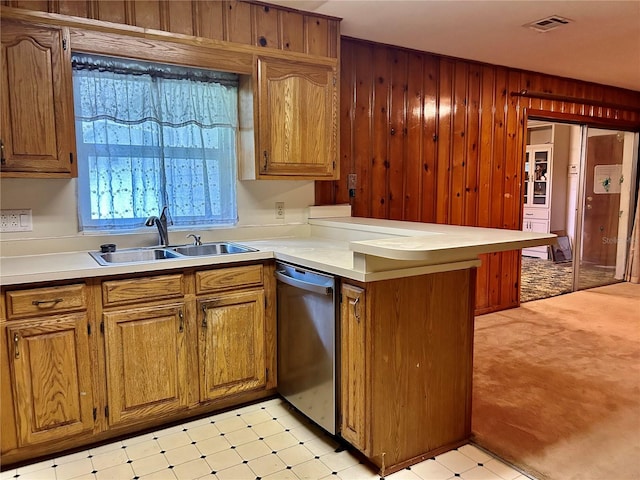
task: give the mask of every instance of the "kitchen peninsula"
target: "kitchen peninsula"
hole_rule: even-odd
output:
[[[274,258],[335,275],[340,279],[339,336],[339,435],[370,459],[384,475],[465,443],[470,436],[475,272],[479,254],[552,243],[553,235],[526,232],[345,217],[310,218],[299,235],[240,241],[258,252],[101,266],[85,251],[0,258],[3,294],[2,329],[3,355],[1,361],[2,403],[11,407],[2,409],[2,461],[10,462],[47,454],[274,394],[276,383]],[[28,350],[43,346],[76,353],[75,358],[85,357],[93,369],[71,358],[62,367],[76,371],[59,373],[70,386],[56,414],[52,413],[37,394],[52,394],[30,376],[44,369]],[[127,376],[127,362],[143,361],[139,352],[156,352],[157,346],[127,345],[130,341],[146,342],[145,331],[151,341],[162,341],[168,353],[154,361],[174,368],[175,388],[167,392],[150,391],[140,394],[139,382],[150,379],[148,372]],[[211,331],[228,334],[226,350],[209,359],[204,353],[215,346]],[[73,332],[62,346],[42,337],[42,332]],[[243,362],[227,362],[229,371],[213,373],[221,355],[232,355]],[[232,308],[239,305],[251,314],[237,315]],[[213,327],[220,318],[232,320],[222,327]]]

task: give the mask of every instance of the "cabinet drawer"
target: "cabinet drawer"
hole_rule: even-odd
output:
[[[530,220],[534,219],[539,220],[549,220],[549,209],[545,208],[537,209],[531,208],[533,209],[524,209],[524,220]]]
[[[263,269],[262,265],[249,265],[251,266],[233,267],[220,269],[216,270],[202,271],[196,273],[196,294],[210,293],[240,288],[244,288],[262,286],[263,282]]]
[[[6,292],[7,316],[9,319],[16,318],[20,318],[82,310],[87,309],[87,299],[86,286],[82,284],[11,291]]]
[[[181,297],[185,295],[184,280],[183,274],[176,274],[174,275],[164,275],[160,276],[107,281],[102,283],[103,306],[107,306],[130,303],[145,302]]]

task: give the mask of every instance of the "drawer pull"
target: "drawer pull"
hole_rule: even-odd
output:
[[[45,300],[36,300],[32,301],[32,305],[37,306],[49,304],[54,304],[50,306],[52,306],[58,303],[63,302],[63,298],[55,298],[57,299]]]
[[[178,313],[179,319],[179,331],[181,334],[184,330],[184,316],[182,311],[181,309]]]
[[[17,333],[15,333],[14,336],[13,340],[14,342],[14,350],[15,358],[20,358],[19,348],[18,347],[19,341],[19,337]]]
[[[360,299],[358,296],[354,301],[353,304],[353,312],[356,319],[359,324],[360,322],[360,312],[358,307]]]

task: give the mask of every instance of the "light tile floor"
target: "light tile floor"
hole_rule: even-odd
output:
[[[373,467],[361,462],[354,454],[293,410],[282,399],[272,399],[263,402],[138,436],[72,454],[6,471],[0,472],[0,480],[18,479],[23,480],[194,480],[198,479],[217,480],[380,480]],[[388,476],[387,480],[530,480],[526,476],[475,446],[469,444]]]

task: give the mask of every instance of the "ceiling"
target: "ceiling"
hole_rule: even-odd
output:
[[[588,81],[640,91],[640,0],[613,1],[606,0],[383,0],[276,0],[265,2],[342,18],[340,30],[342,35],[439,54]],[[559,16],[568,19],[570,23],[541,34],[523,25],[551,16]]]

